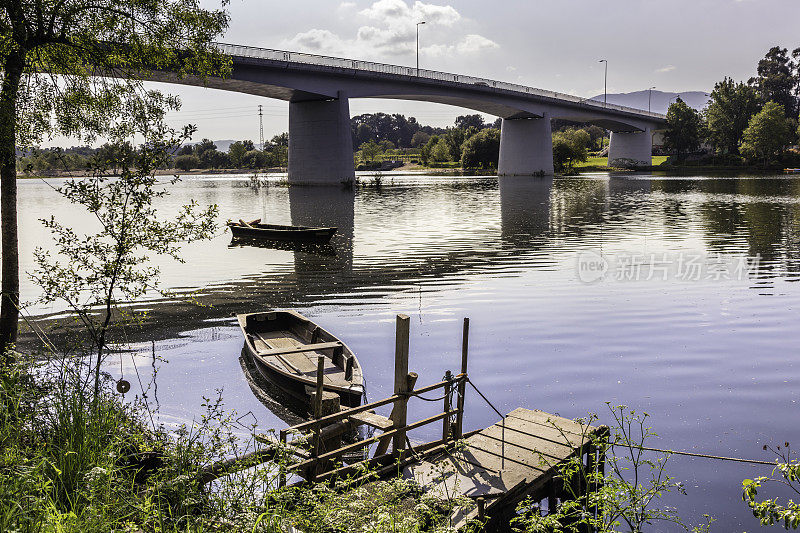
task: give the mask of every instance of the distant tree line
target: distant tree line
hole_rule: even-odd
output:
[[[670,106],[667,116],[668,126],[665,136],[665,147],[674,154],[675,160],[682,162],[704,146],[713,160],[732,164],[785,165],[800,165],[800,153],[786,149],[797,143],[800,131],[798,127],[800,108],[800,47],[789,54],[788,49],[775,46],[757,64],[757,75],[744,82],[726,77],[716,84],[710,96],[710,104],[700,112],[689,107],[679,98]]]

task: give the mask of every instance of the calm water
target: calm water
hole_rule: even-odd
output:
[[[797,422],[800,372],[795,360],[799,344],[800,266],[800,178],[680,178],[602,174],[573,179],[442,178],[422,175],[383,177],[383,187],[347,191],[272,186],[253,191],[244,176],[187,177],[161,208],[167,214],[189,200],[219,204],[223,220],[262,217],[274,223],[337,225],[332,254],[230,246],[229,233],[185,248],[186,264],[163,263],[163,285],[197,291],[204,308],[177,301],[147,303],[157,325],[132,336],[144,354],[112,361],[112,372],[147,376],[151,338],[163,359],[158,376],[158,397],[163,421],[181,423],[198,415],[202,398],[223,389],[227,406],[268,429],[285,423],[252,395],[239,362],[242,341],[230,315],[272,308],[295,308],[341,336],[358,355],[365,369],[371,399],[391,394],[395,313],[412,316],[411,366],[425,385],[458,368],[461,319],[471,317],[470,376],[503,413],[522,405],[576,418],[595,411],[607,422],[606,401],[646,411],[660,437],[651,445],[680,450],[772,460],[761,448],[764,443],[800,441],[800,426]],[[758,529],[739,497],[741,479],[768,473],[768,469],[688,458],[672,458],[670,473],[684,482],[690,495],[668,499],[690,521],[707,512],[717,517],[716,532]],[[19,191],[24,269],[31,269],[32,249],[49,238],[36,219],[52,214],[74,225],[91,227],[91,220],[77,213],[40,181],[22,180]],[[466,425],[471,429],[494,423],[497,416],[473,393],[467,401]],[[434,412],[435,406],[416,403],[411,412],[420,418]],[[25,281],[22,299],[33,300],[38,291]],[[418,439],[435,438],[434,427],[414,434]],[[60,311],[33,306],[34,315]]]

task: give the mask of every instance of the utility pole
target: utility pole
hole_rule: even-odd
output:
[[[262,152],[265,148],[264,140],[263,121],[263,116],[262,105],[258,105],[259,115],[260,138],[260,145]]]
[[[604,59],[598,61],[601,63],[605,63],[605,67],[604,88],[604,107],[608,106],[607,105],[607,83],[608,65],[608,61]]]

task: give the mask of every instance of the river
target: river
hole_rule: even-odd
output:
[[[349,192],[335,188],[288,188],[272,175],[268,187],[252,188],[247,176],[186,176],[158,206],[166,216],[188,201],[219,204],[222,219],[263,218],[271,222],[338,226],[328,254],[231,245],[231,235],[222,231],[211,241],[184,246],[185,264],[159,260],[163,286],[194,293],[202,307],[177,299],[147,301],[152,327],[132,335],[138,355],[111,359],[109,370],[135,382],[135,371],[146,382],[152,339],[159,357],[158,402],[162,421],[178,424],[199,416],[202,401],[222,388],[226,406],[263,428],[280,427],[288,417],[275,406],[276,415],[251,393],[239,362],[242,340],[232,314],[275,308],[295,308],[339,336],[358,354],[366,375],[370,399],[391,395],[395,314],[411,316],[411,369],[419,373],[421,386],[438,380],[446,369],[458,370],[462,317],[471,318],[470,376],[502,413],[522,405],[573,418],[596,412],[604,423],[610,420],[605,401],[647,412],[658,436],[650,444],[656,447],[772,461],[762,445],[800,441],[798,414],[800,370],[794,359],[800,345],[800,177],[673,177],[645,174],[593,174],[571,179],[452,177],[384,173],[380,187],[367,186]],[[758,526],[741,500],[741,479],[769,473],[769,468],[673,456],[667,470],[684,483],[689,496],[674,494],[666,499],[690,522],[707,512],[718,519],[712,531],[755,530]],[[34,246],[47,246],[49,235],[36,219],[52,216],[77,227],[91,227],[91,219],[72,208],[42,180],[19,180],[22,270],[31,270]],[[466,430],[493,424],[497,416],[476,394],[468,394],[465,422]],[[39,292],[26,277],[22,287],[22,301],[34,301]],[[423,418],[438,406],[412,404],[411,419]],[[33,316],[62,310],[33,303],[28,309]],[[413,433],[416,439],[437,439],[433,427]]]

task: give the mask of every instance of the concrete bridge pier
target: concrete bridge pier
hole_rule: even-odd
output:
[[[498,176],[529,176],[541,174],[554,175],[551,120],[548,113],[544,113],[542,118],[503,119],[502,124],[498,172]]]
[[[317,101],[289,102],[289,113],[288,179],[290,184],[307,185],[334,185],[353,180],[355,176],[350,122],[349,101],[345,93],[340,91],[337,99]]]
[[[609,151],[609,166],[624,167],[647,167],[652,166],[652,132],[650,128],[646,128],[644,131],[630,132],[611,132]]]

